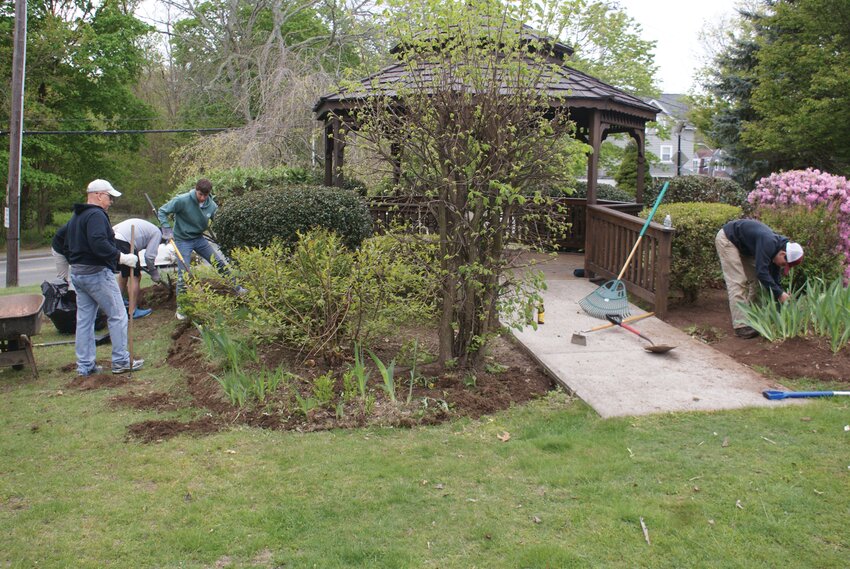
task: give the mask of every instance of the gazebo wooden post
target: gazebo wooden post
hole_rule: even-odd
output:
[[[588,158],[587,191],[586,203],[588,207],[586,211],[585,254],[585,276],[591,279],[594,275],[589,269],[589,260],[593,260],[593,240],[594,234],[591,214],[589,206],[597,204],[597,180],[599,168],[599,156],[602,139],[602,124],[599,110],[593,110],[590,114],[588,125],[587,142],[591,147],[591,152]]]
[[[344,137],[346,132],[339,117],[335,117],[332,121],[333,139],[333,158],[332,162],[333,166],[333,180],[332,185],[336,187],[343,187],[343,181],[344,148],[345,144]]]
[[[602,139],[602,128],[600,112],[597,109],[590,112],[590,118],[588,126],[588,143],[591,147],[591,153],[588,158],[587,189],[587,205],[595,205],[597,201],[597,181],[599,169],[599,156]]]
[[[645,185],[646,160],[645,153],[645,130],[633,129],[630,134],[635,141],[637,146],[637,160],[636,183],[636,190],[635,201],[642,204]]]
[[[323,182],[325,186],[331,186],[333,183],[333,130],[330,121],[327,121],[324,129],[324,180]]]

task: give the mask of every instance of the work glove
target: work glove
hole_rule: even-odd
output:
[[[161,281],[161,277],[158,269],[155,268],[151,270],[149,274],[151,279],[155,284],[159,284]]]
[[[173,229],[168,227],[163,227],[162,230],[162,237],[164,242],[168,242],[172,240],[173,238]]]
[[[135,255],[120,253],[119,259],[119,263],[128,267],[133,268],[137,267],[138,261],[138,257]]]

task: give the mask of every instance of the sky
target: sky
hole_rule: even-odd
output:
[[[663,93],[688,93],[692,87],[695,71],[702,66],[703,49],[699,39],[699,33],[705,26],[714,26],[724,18],[728,19],[735,15],[734,8],[739,0],[620,0],[621,7],[642,26],[643,31],[642,36],[644,40],[656,40],[655,59],[658,69],[656,76],[660,87]]]

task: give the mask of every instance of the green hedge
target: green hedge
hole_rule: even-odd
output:
[[[715,246],[715,238],[718,231],[726,222],[741,217],[742,208],[725,204],[703,203],[662,203],[652,220],[659,222],[669,213],[676,231],[673,238],[672,247],[671,278],[670,292],[680,291],[686,303],[696,301],[701,290],[721,283],[723,278]],[[640,213],[641,217],[646,218],[651,210],[647,208]]]
[[[364,239],[372,234],[372,221],[368,207],[364,201],[351,191],[342,189],[307,185],[256,191],[249,198],[236,199],[225,202],[215,219],[214,227],[220,246],[227,252],[239,247],[265,247],[278,237],[284,244],[291,245],[297,242],[299,233],[306,233],[309,229],[320,227],[336,232],[346,246],[352,249],[357,248]]]
[[[741,207],[746,211],[748,206],[747,193],[740,184],[732,180],[698,175],[688,175],[669,179],[669,186],[664,199],[666,203],[701,202],[727,204]],[[644,203],[649,204],[654,202],[665,180],[659,180],[653,187],[647,187],[644,196]]]

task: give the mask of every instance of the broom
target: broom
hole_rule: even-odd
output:
[[[616,315],[622,318],[627,317],[630,313],[628,299],[625,284],[621,279],[638,248],[647,229],[668,188],[669,182],[665,182],[656,200],[654,205],[641,230],[638,238],[616,279],[604,283],[597,289],[579,301],[579,306],[589,315],[597,318],[604,319],[609,315]]]

